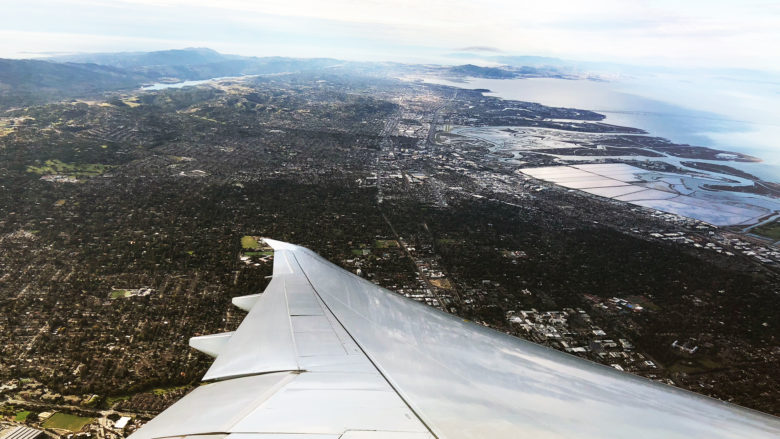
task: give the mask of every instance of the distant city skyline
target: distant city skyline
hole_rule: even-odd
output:
[[[145,51],[187,47],[209,47],[224,53],[260,56],[329,57],[355,60],[446,63],[463,61],[446,55],[460,51],[488,55],[535,55],[585,61],[614,62],[684,68],[745,68],[780,72],[780,53],[773,49],[780,46],[780,3],[773,1],[647,1],[629,2],[614,0],[540,2],[437,0],[420,3],[409,0],[383,1],[336,0],[329,2],[306,1],[192,0],[12,0],[3,2],[0,57],[27,58],[81,52]]]

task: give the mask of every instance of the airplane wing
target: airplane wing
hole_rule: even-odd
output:
[[[235,332],[192,338],[190,345],[217,358],[203,379],[211,383],[200,386],[129,437],[133,439],[329,439],[604,438],[780,438],[780,418],[757,412],[625,373],[468,322],[383,289],[328,262],[306,248],[268,239],[264,240],[274,249],[273,279],[263,293],[235,298],[232,302],[249,313]]]

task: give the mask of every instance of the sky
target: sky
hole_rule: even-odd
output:
[[[226,53],[261,56],[274,55],[305,57],[323,56],[357,60],[443,63],[456,61],[445,55],[462,50],[484,54],[553,56],[566,59],[691,68],[722,68],[737,67],[780,72],[780,0],[674,0],[638,1],[616,0],[491,0],[483,1],[445,0],[292,0],[276,1],[248,0],[3,0],[0,9],[0,57],[25,58],[77,52],[141,51],[188,47],[208,47]]]

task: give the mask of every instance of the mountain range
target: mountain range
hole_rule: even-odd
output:
[[[419,66],[394,63],[375,63],[347,61],[325,58],[250,57],[223,54],[207,48],[188,48],[162,51],[79,54],[55,57],[44,60],[22,60],[0,59],[0,109],[44,103],[55,100],[79,97],[89,97],[103,92],[135,89],[145,84],[160,82],[175,82],[233,76],[275,74],[290,72],[321,71],[325,69],[347,69],[365,74],[396,75],[419,73],[438,75],[445,77],[475,77],[497,79],[504,79],[527,76],[564,77],[561,70],[554,66],[530,66],[524,67],[510,66],[486,67],[469,64],[453,66]]]

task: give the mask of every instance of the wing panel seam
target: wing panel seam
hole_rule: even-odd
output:
[[[432,429],[413,408],[384,374],[363,348],[346,328],[339,318],[333,312],[325,301],[320,295],[316,288],[311,281],[303,268],[294,252],[291,252],[296,264],[318,298],[328,311],[339,324],[345,332],[360,350],[377,372],[404,404],[414,415],[435,439],[440,439]]]

